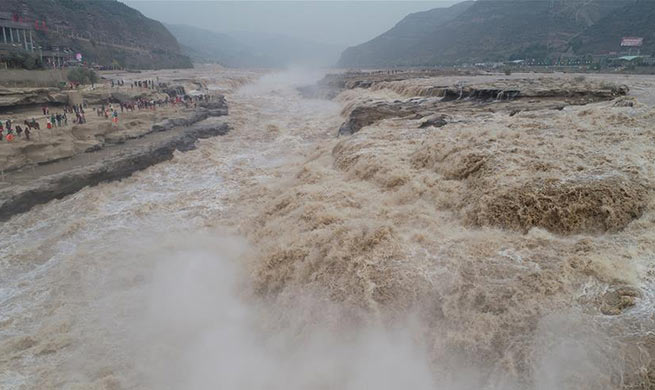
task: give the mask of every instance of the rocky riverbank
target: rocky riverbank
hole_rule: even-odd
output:
[[[476,113],[481,111],[506,113],[513,116],[520,112],[549,109],[560,110],[568,106],[609,101],[628,94],[628,86],[603,80],[588,80],[583,76],[563,78],[542,75],[538,77],[506,77],[458,74],[448,77],[438,77],[429,74],[408,72],[387,74],[357,72],[329,75],[313,86],[300,88],[300,92],[307,96],[332,98],[345,91],[371,90],[370,96],[349,102],[342,113],[347,118],[339,130],[339,135],[350,135],[383,119],[400,118],[419,120],[418,127],[442,127],[451,115]],[[394,99],[389,99],[391,93]]]
[[[72,194],[85,187],[95,185],[101,182],[117,180],[128,176],[137,171],[171,158],[176,150],[185,151],[194,149],[196,140],[226,134],[230,128],[224,121],[215,119],[228,114],[228,108],[224,98],[220,96],[209,102],[201,103],[198,108],[187,117],[179,117],[169,118],[155,124],[145,131],[108,139],[103,138],[84,153],[75,154],[70,157],[47,162],[42,165],[26,167],[4,174],[0,191],[0,220],[6,220],[16,214],[24,212],[37,205]]]

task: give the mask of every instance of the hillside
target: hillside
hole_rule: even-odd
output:
[[[247,32],[237,32],[221,33],[184,25],[167,25],[167,27],[182,46],[183,53],[189,56],[196,62],[213,62],[230,67],[283,67],[296,64],[327,66],[334,64],[338,58],[340,48],[335,46],[301,40],[283,35]]]
[[[638,0],[637,2],[629,4],[613,12],[588,29],[573,41],[572,45],[576,52],[581,54],[592,53],[602,53],[616,51],[620,38],[624,36],[636,36],[644,38],[644,45],[641,49],[641,53],[655,55],[655,14],[655,3],[651,0]]]
[[[116,0],[3,0],[3,11],[15,13],[25,20],[31,23],[35,20],[46,21],[47,31],[36,31],[35,40],[44,48],[54,46],[73,49],[82,53],[85,61],[108,66],[116,62],[125,67],[132,68],[183,68],[192,66],[190,59],[182,54],[178,43],[171,33],[159,22],[146,17],[139,12]]]
[[[454,19],[473,5],[473,1],[466,1],[447,8],[438,8],[408,15],[390,30],[364,44],[346,49],[339,60],[339,64],[345,66],[357,66],[408,65],[413,63],[416,50],[416,43],[431,35],[434,30],[445,23]]]
[[[369,42],[346,50],[339,61],[339,66],[366,66],[433,65],[508,59],[529,57],[542,58],[554,53],[567,52],[571,40],[617,9],[633,1],[631,0],[480,0],[473,3],[461,3],[449,8],[433,10],[411,15],[391,30]],[[421,20],[418,30],[413,20]]]
[[[225,66],[232,67],[236,67],[247,66],[257,62],[257,58],[252,54],[252,50],[248,47],[227,34],[219,33],[185,25],[166,25],[169,31],[175,36],[182,48],[182,52],[191,58],[194,62],[203,63],[218,63]]]

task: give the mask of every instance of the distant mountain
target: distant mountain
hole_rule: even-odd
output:
[[[229,67],[283,67],[296,64],[304,65],[327,66],[333,65],[337,60],[341,47],[305,41],[283,35],[245,32],[236,32],[220,33],[185,25],[166,25],[181,44],[185,54],[189,56],[196,62],[216,62]]]
[[[410,15],[392,29],[371,41],[348,49],[341,56],[339,66],[346,67],[418,66],[528,58],[544,58],[554,54],[572,51],[572,42],[587,30],[597,25],[599,29],[605,28],[598,22],[614,15],[615,11],[632,6],[638,0],[480,0],[473,2],[464,2],[449,8],[437,9]],[[616,31],[607,31],[605,35],[617,46],[621,34]],[[655,6],[655,1],[643,1],[645,9]]]
[[[53,47],[69,48],[83,54],[84,60],[104,65],[110,65],[118,63],[122,66],[132,68],[176,68],[193,66],[190,59],[182,54],[178,43],[171,33],[159,22],[146,17],[139,12],[116,0],[2,0],[2,11],[10,13],[31,24],[35,21],[46,22],[46,29],[35,30],[35,41],[45,49]]]
[[[176,38],[182,47],[182,51],[187,55],[195,62],[215,62],[230,67],[236,67],[247,66],[257,61],[250,48],[226,34],[219,33],[185,25],[165,25],[168,29]]]
[[[466,1],[447,8],[438,8],[422,12],[410,14],[403,19],[390,30],[371,40],[358,46],[348,48],[343,53],[339,61],[339,66],[360,66],[358,67],[393,65],[411,65],[417,62],[417,44],[433,34],[438,27],[456,18],[473,5],[474,1]]]

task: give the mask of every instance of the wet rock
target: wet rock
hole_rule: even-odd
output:
[[[600,309],[603,314],[608,315],[619,315],[625,310],[635,305],[637,300],[641,295],[640,291],[635,288],[626,286],[610,290],[604,294],[601,300],[601,305]]]
[[[437,114],[439,115],[434,115],[429,117],[422,122],[419,126],[419,128],[437,127],[442,127],[446,125],[448,123],[446,115],[442,114]]]
[[[637,102],[636,98],[632,97],[622,97],[617,99],[616,99],[613,105],[616,107],[634,107],[637,103]]]
[[[219,96],[210,101],[204,102],[199,103],[198,106],[203,109],[207,111],[207,115],[212,117],[228,115],[228,106],[224,97],[223,96]],[[202,113],[198,111],[198,115],[202,115]]]
[[[346,122],[339,128],[339,135],[351,135],[357,132],[362,128],[370,125],[384,119],[393,118],[411,117],[415,119],[421,118],[426,109],[425,105],[410,100],[408,101],[400,101],[388,102],[382,101],[370,102],[359,106],[352,110]]]
[[[512,100],[518,98],[521,93],[519,90],[510,90],[490,88],[475,88],[468,87],[466,88],[444,88],[441,93],[442,101],[450,101],[466,99],[483,100],[483,101],[492,100]]]

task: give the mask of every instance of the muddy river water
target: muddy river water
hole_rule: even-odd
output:
[[[636,379],[635,367],[652,368],[654,323],[652,282],[655,236],[652,194],[644,215],[617,234],[559,236],[538,228],[527,233],[464,224],[456,206],[469,191],[451,179],[442,183],[439,168],[416,167],[422,146],[430,145],[431,135],[401,132],[406,120],[385,120],[376,132],[366,128],[349,140],[335,138],[345,103],[363,98],[352,91],[334,101],[302,99],[294,87],[317,80],[321,74],[291,72],[266,75],[242,86],[222,83],[221,77],[208,76],[209,87],[227,93],[232,130],[228,135],[200,141],[197,148],[117,182],[101,184],[37,207],[0,225],[0,389],[466,389],[473,388],[504,389],[621,388],[627,381],[647,383],[648,378]],[[654,147],[643,143],[652,133],[652,110],[640,108],[611,109],[631,123],[625,126],[651,132],[606,152],[632,154],[646,186],[652,186]],[[525,133],[540,138],[574,120],[605,122],[608,104],[562,112],[528,114],[515,120]],[[453,125],[462,128],[487,126],[485,138],[521,142],[514,128],[493,115]],[[638,290],[637,304],[615,317],[599,313],[605,294],[621,288]],[[592,125],[581,124],[589,138],[571,146],[584,155],[594,143]],[[448,140],[482,147],[463,129]],[[521,152],[505,162],[507,169],[520,169]],[[560,143],[534,147],[547,154]],[[390,89],[377,98],[401,98]],[[636,84],[635,90],[652,88],[648,80]],[[602,158],[586,154],[580,161]]]

